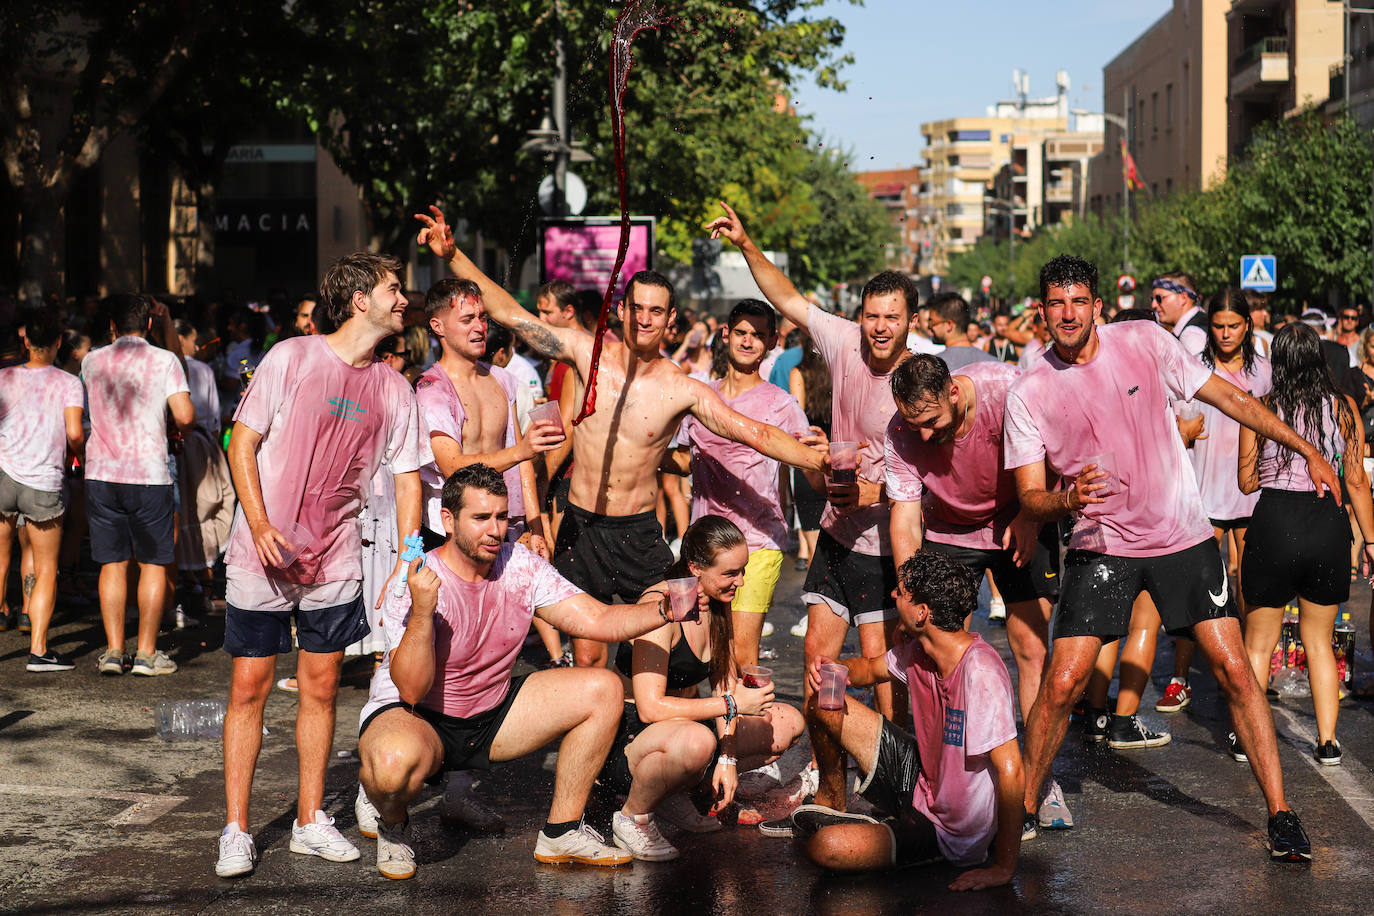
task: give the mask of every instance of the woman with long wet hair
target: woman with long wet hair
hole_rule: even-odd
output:
[[[615,667],[630,680],[623,723],[601,775],[602,784],[627,795],[625,804],[613,817],[614,842],[644,861],[676,859],[679,851],[660,834],[652,814],[670,795],[681,808],[686,797],[674,794],[690,789],[708,777],[715,801],[711,811],[718,814],[733,802],[739,773],[772,763],[797,740],[806,726],[799,710],[773,702],[773,682],[751,688],[734,663],[731,603],[743,579],[749,553],[744,535],[732,521],[708,514],[691,524],[682,540],[682,557],[668,573],[669,578],[697,577],[697,619],[670,622],[618,649]],[[675,823],[690,830],[718,829],[719,824],[690,811],[663,812]],[[711,695],[701,697],[697,685],[708,680]]]
[[[1271,653],[1280,636],[1282,609],[1296,596],[1299,608],[1299,631],[1305,649],[1318,734],[1314,756],[1321,765],[1341,763],[1341,746],[1334,736],[1338,714],[1338,682],[1332,639],[1338,605],[1349,598],[1349,549],[1351,534],[1345,511],[1329,493],[1325,498],[1313,490],[1304,458],[1244,427],[1240,432],[1239,485],[1245,493],[1261,492],[1252,516],[1241,567],[1241,579],[1246,606],[1245,643],[1256,677],[1262,685],[1267,682]],[[1368,477],[1363,466],[1364,434],[1355,402],[1336,388],[1316,332],[1302,323],[1287,324],[1275,334],[1271,352],[1273,389],[1263,401],[1277,416],[1319,449],[1324,458],[1341,469],[1349,499],[1366,542],[1364,563],[1366,574],[1374,554],[1374,510]],[[1233,756],[1247,759],[1232,735]]]

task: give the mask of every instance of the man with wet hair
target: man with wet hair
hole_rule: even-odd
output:
[[[1141,591],[1150,592],[1168,633],[1193,637],[1209,664],[1228,703],[1239,745],[1246,753],[1267,804],[1269,845],[1274,860],[1295,861],[1311,859],[1310,843],[1285,798],[1272,714],[1246,659],[1235,603],[1168,401],[1199,398],[1263,436],[1304,456],[1317,492],[1339,500],[1339,480],[1319,452],[1249,394],[1217,376],[1187,354],[1167,332],[1148,320],[1096,326],[1102,308],[1095,265],[1063,254],[1041,268],[1041,308],[1053,348],[1013,385],[1007,397],[1004,437],[1005,465],[1014,470],[1023,513],[1045,523],[1074,513],[1076,520],[1066,554],[1052,656],[1026,727],[1026,832],[1033,836],[1041,788],[1066,731],[1069,709],[1082,693],[1102,644],[1126,635],[1133,603]],[[1063,489],[1050,488],[1051,474],[1063,479]]]

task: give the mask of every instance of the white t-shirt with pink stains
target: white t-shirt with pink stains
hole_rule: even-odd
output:
[[[176,393],[189,393],[186,376],[179,361],[171,352],[154,346],[139,335],[126,335],[103,347],[91,351],[82,362],[82,375],[89,402],[90,435],[85,450],[85,477],[90,480],[137,485],[171,485],[173,481],[168,468],[167,425],[168,399]]]
[[[912,806],[932,823],[941,852],[953,865],[972,866],[983,864],[998,827],[996,782],[989,752],[1017,737],[1010,676],[998,652],[976,634],[949,676],[941,679],[937,666],[914,639],[887,652],[886,661],[891,677],[908,687],[916,741],[920,752],[921,769],[913,795]]]
[[[691,517],[693,521],[707,514],[720,515],[735,523],[744,534],[750,552],[761,549],[781,549],[787,538],[786,524],[783,518],[779,488],[779,462],[746,445],[717,435],[689,413],[679,428],[679,438],[690,444],[692,484]],[[805,414],[789,393],[767,382],[761,382],[726,403],[729,407],[754,420],[776,426],[794,436],[804,435],[810,430]],[[720,394],[721,380],[706,383]]]
[[[547,562],[521,544],[504,544],[487,577],[477,582],[466,582],[444,564],[442,547],[426,554],[425,564],[441,578],[439,597],[433,620],[435,675],[432,687],[419,705],[449,716],[468,718],[495,708],[505,699],[515,662],[528,632],[535,609],[554,605],[581,593]],[[411,601],[408,589],[401,598],[387,597],[381,624],[388,650],[371,683],[369,698],[360,715],[360,724],[382,706],[402,700],[391,676],[392,651],[400,644],[410,615]]]
[[[1136,321],[1096,327],[1101,349],[1089,363],[1068,365],[1052,349],[1013,385],[1007,397],[1004,437],[1005,465],[1009,470],[1046,460],[1051,470],[1072,480],[1093,457],[1113,452],[1121,491],[1083,509],[1077,517],[1069,547],[1126,557],[1160,556],[1192,547],[1212,537],[1195,478],[1167,401],[1191,399],[1212,373],[1186,353],[1169,332],[1152,322]]]
[[[467,420],[466,411],[452,381],[440,364],[435,363],[419,378],[416,385],[416,398],[421,412],[422,432],[426,441],[435,433],[445,435],[463,446],[463,430]],[[420,469],[425,503],[425,518],[427,526],[436,533],[444,533],[441,513],[442,490],[445,478],[440,472],[436,461],[432,460]],[[521,518],[526,514],[520,477],[520,465],[516,464],[504,471],[502,475],[508,491],[508,513],[510,518]],[[518,380],[504,369],[481,362],[481,367],[497,381],[506,395],[509,407],[516,404]],[[517,436],[508,418],[502,447],[507,448],[515,444]],[[465,446],[464,453],[472,452]]]
[[[895,409],[889,382],[891,371],[875,374],[862,359],[862,334],[859,325],[812,305],[808,313],[808,328],[817,350],[826,362],[832,381],[832,410],[831,441],[868,443],[859,453],[859,476],[873,483],[884,482],[883,453],[887,427]],[[890,556],[892,552],[889,529],[890,507],[885,503],[839,511],[827,501],[821,520],[821,527],[843,547],[868,556]]]
[[[1195,441],[1189,452],[1200,490],[1204,511],[1209,519],[1228,520],[1247,518],[1252,514],[1259,497],[1258,491],[1247,495],[1240,490],[1237,480],[1239,450],[1240,424],[1213,406],[1199,400],[1192,403],[1202,411],[1205,437]],[[1250,372],[1239,370],[1233,373],[1221,367],[1214,370],[1217,375],[1257,398],[1267,395],[1271,388],[1271,367],[1268,360],[1256,354]]]
[[[274,606],[281,590],[267,588],[265,577],[302,586],[362,579],[359,515],[373,476],[385,462],[394,475],[414,471],[431,459],[427,440],[421,440],[418,408],[407,380],[380,360],[361,368],[348,365],[332,350],[325,336],[315,335],[280,340],[262,359],[233,419],[261,435],[256,460],[263,501],[270,523],[279,528],[293,522],[305,527],[315,543],[286,569],[262,567],[241,507],[237,508],[226,556],[230,576],[242,580],[237,593],[250,610]],[[242,589],[261,585],[261,604],[253,604]]]
[[[919,432],[909,428],[899,412],[892,417],[887,430],[885,457],[887,495],[895,502],[921,502],[926,539],[945,544],[985,550],[999,550],[1007,526],[1019,510],[1014,474],[1003,466],[1003,422],[1007,392],[1020,375],[1016,368],[1003,362],[981,362],[968,365],[952,374],[969,379],[975,389],[974,423],[964,437],[948,444],[922,442]]]
[[[0,469],[18,483],[37,490],[55,492],[61,490],[67,449],[65,414],[67,408],[85,406],[81,379],[54,366],[31,368],[21,365],[0,370]]]

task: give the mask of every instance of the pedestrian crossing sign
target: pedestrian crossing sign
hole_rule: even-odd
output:
[[[1276,288],[1276,260],[1274,255],[1247,255],[1241,257],[1241,265],[1240,269],[1241,281],[1240,285],[1242,289],[1250,289],[1262,292],[1273,292]]]

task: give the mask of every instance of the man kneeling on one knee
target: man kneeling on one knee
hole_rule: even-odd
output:
[[[1017,741],[1010,676],[996,650],[962,627],[977,603],[978,582],[968,570],[947,556],[921,551],[908,558],[898,569],[897,604],[902,640],[884,656],[844,659],[850,685],[866,686],[894,679],[907,685],[916,729],[914,737],[852,698],[844,697],[844,709],[821,709],[822,666],[832,662],[817,657],[807,669],[813,693],[806,714],[830,740],[818,742],[816,752],[823,782],[830,773],[844,774],[844,753],[852,754],[864,774],[859,793],[887,817],[882,821],[810,804],[793,813],[794,835],[804,839],[808,856],[820,866],[843,871],[923,864],[943,859],[958,866],[982,866],[963,873],[949,887],[954,890],[975,890],[1009,883],[1015,871],[1021,839],[1024,781]]]
[[[638,605],[607,606],[580,592],[537,555],[519,544],[507,543],[507,491],[501,474],[484,464],[461,467],[445,481],[441,514],[449,539],[410,567],[407,596],[391,599],[382,624],[393,647],[374,676],[360,726],[361,785],[377,819],[378,868],[386,878],[410,878],[416,871],[406,808],[427,782],[453,769],[481,769],[534,752],[561,737],[551,810],[535,845],[534,858],[541,863],[627,864],[632,856],[605,843],[597,832],[581,822],[588,794],[612,744],[622,715],[623,689],[615,673],[605,668],[552,669],[512,678],[514,664],[535,614],[566,634],[608,642],[630,639],[662,626],[669,617],[663,594],[652,592]]]

